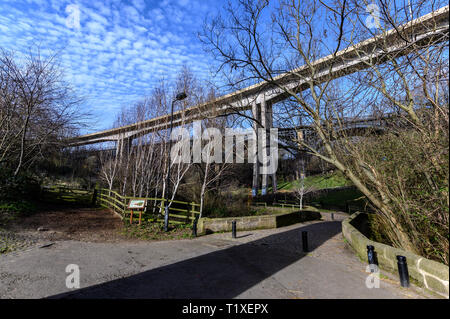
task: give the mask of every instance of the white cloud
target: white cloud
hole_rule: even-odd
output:
[[[95,111],[102,120],[96,129],[108,127],[113,121],[114,112],[123,104],[131,104],[150,91],[153,86],[157,84],[161,77],[170,80],[176,75],[182,65],[187,62],[200,77],[208,71],[209,57],[202,51],[195,34],[203,17],[198,16],[200,9],[208,6],[204,0],[185,1],[181,0],[163,1],[157,4],[151,4],[141,0],[133,0],[126,3],[118,0],[110,1],[91,1],[87,0],[67,1],[22,0],[12,1],[1,0],[0,5],[0,46],[26,53],[32,44],[40,44],[42,54],[48,54],[61,50],[61,61],[68,79],[79,93],[87,98],[86,107]],[[80,9],[81,27],[79,31],[66,27],[66,17],[65,6],[73,2],[77,3]]]

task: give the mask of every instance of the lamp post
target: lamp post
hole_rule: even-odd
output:
[[[164,226],[164,231],[166,232],[168,231],[169,217],[169,196],[170,170],[171,166],[170,159],[170,154],[172,145],[172,141],[171,137],[173,128],[173,117],[174,103],[178,101],[184,100],[187,96],[185,92],[184,92],[177,94],[171,105],[171,118],[169,136],[169,140],[168,155],[167,153],[168,159],[168,169],[166,178],[167,198],[165,207]]]

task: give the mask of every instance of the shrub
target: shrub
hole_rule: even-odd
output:
[[[440,130],[428,135],[414,130],[400,130],[395,134],[387,134],[373,138],[366,138],[363,143],[358,144],[359,158],[370,171],[372,175],[368,177],[360,166],[355,165],[355,169],[365,181],[374,194],[378,194],[405,232],[411,244],[416,250],[415,252],[427,258],[448,264],[449,260],[449,208],[448,204],[449,148],[448,131]],[[396,246],[400,246],[396,242],[396,235],[398,231],[381,213],[371,218],[370,223],[375,239]]]
[[[30,174],[26,173],[23,173],[15,177],[10,171],[4,170],[0,172],[0,200],[5,201],[25,200],[36,199],[38,198],[41,190],[39,180]]]

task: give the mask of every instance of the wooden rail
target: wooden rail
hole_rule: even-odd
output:
[[[164,210],[167,199],[160,198],[123,196],[115,191],[107,189],[99,189],[97,195],[97,202],[102,206],[110,209],[121,217],[123,219],[132,212],[127,208],[130,200],[139,199],[143,199],[147,200],[147,206],[145,209],[143,216],[149,221],[164,222]],[[169,223],[174,224],[192,224],[200,213],[198,210],[200,205],[194,202],[186,202],[175,200],[168,200],[169,204]]]
[[[40,195],[41,199],[49,201],[78,203],[88,204],[91,202],[93,194],[93,190],[90,190],[78,188],[73,188],[63,185],[55,185],[51,186],[43,186],[41,189],[41,193]]]

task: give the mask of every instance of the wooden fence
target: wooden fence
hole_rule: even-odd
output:
[[[93,190],[89,190],[78,188],[74,188],[63,185],[54,185],[52,186],[43,186],[41,189],[40,198],[45,201],[65,203],[82,204],[91,204],[93,195]]]
[[[123,218],[125,218],[131,214],[131,210],[127,208],[130,200],[138,200],[140,199],[147,200],[147,206],[144,211],[143,218],[149,221],[162,222],[164,221],[164,210],[167,200],[169,203],[169,223],[174,224],[192,224],[200,213],[199,211],[200,205],[193,202],[192,203],[174,200],[169,200],[158,198],[147,198],[139,197],[123,196],[114,191],[106,189],[97,189],[97,202],[102,206],[110,209]]]

